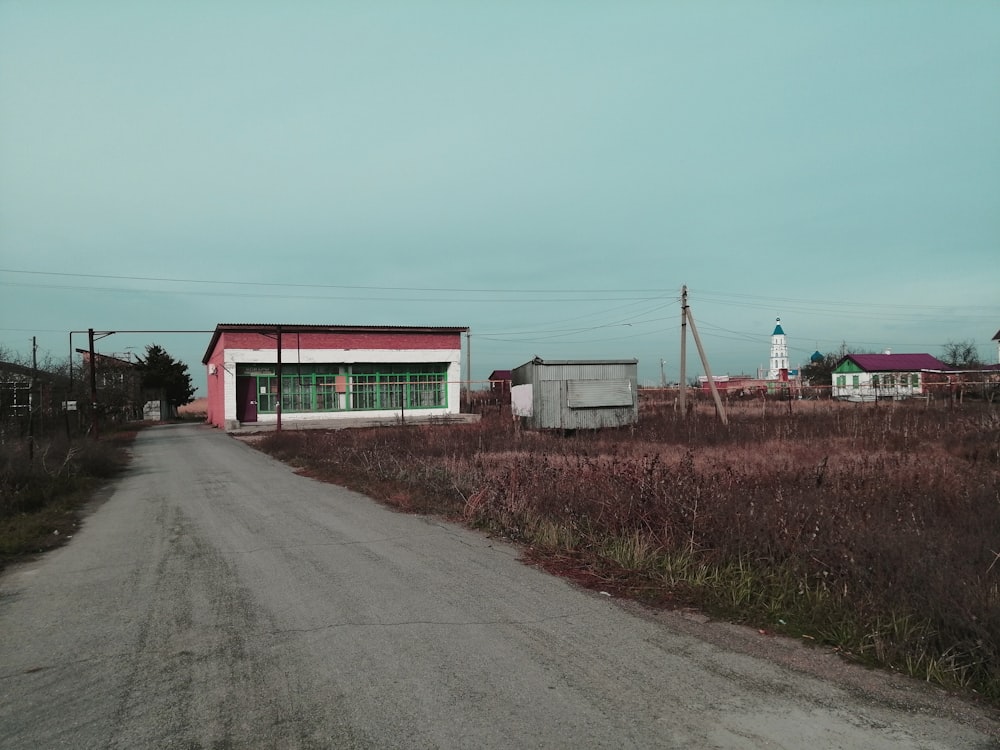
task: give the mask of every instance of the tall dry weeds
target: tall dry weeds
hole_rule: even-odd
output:
[[[498,417],[463,426],[406,426],[330,432],[287,432],[267,438],[261,448],[319,475],[388,498],[410,509],[444,513],[548,551],[569,555],[583,564],[626,572],[637,589],[672,588],[685,599],[749,622],[806,634],[864,658],[946,684],[969,685],[1000,701],[1000,463],[996,459],[1000,433],[996,413],[979,408],[940,410],[918,404],[834,405],[762,412],[756,405],[731,411],[728,426],[701,407],[684,419],[668,408],[644,411],[639,426],[569,436],[525,431]]]

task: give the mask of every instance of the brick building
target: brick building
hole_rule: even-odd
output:
[[[218,324],[202,361],[207,370],[207,421],[226,430],[245,424],[276,423],[280,417],[285,422],[358,418],[394,420],[402,416],[430,416],[456,414],[460,411],[461,373],[461,335],[468,327],[365,326],[259,324]]]

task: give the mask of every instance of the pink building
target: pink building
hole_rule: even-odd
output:
[[[459,413],[461,381],[461,335],[468,327],[444,327],[253,324],[218,324],[202,361],[207,369],[208,395],[207,422],[224,429],[234,429],[242,424],[264,424],[282,422],[355,418],[396,419],[402,416],[429,416]]]

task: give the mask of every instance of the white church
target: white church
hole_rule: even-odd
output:
[[[796,390],[799,379],[799,370],[790,368],[787,338],[778,317],[771,338],[769,367],[759,367],[755,378],[748,375],[726,375],[712,376],[713,383],[718,390],[740,392],[744,395],[754,393],[777,392],[786,388],[779,383],[793,383],[792,390]],[[709,389],[707,376],[702,375],[698,378],[700,387],[705,390]]]
[[[794,380],[799,376],[798,369],[791,369],[789,361],[787,338],[781,324],[780,317],[778,317],[771,338],[769,366],[766,370],[762,367],[758,371],[758,379],[775,381]]]

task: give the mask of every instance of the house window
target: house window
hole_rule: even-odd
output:
[[[838,375],[837,377],[836,384],[838,388],[846,388],[846,375]]]
[[[852,378],[852,388],[857,389],[860,387],[860,376],[858,375],[853,375]]]

